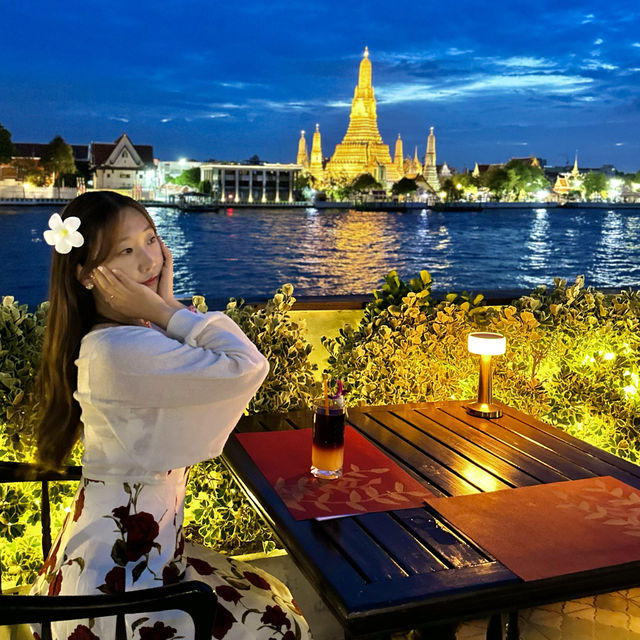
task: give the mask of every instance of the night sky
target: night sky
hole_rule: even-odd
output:
[[[407,156],[417,144],[420,158],[424,156],[429,125],[435,126],[438,161],[459,168],[536,154],[552,165],[571,164],[577,150],[581,168],[612,164],[624,171],[640,170],[640,7],[638,0],[501,2],[366,1],[202,0],[121,0],[70,2],[0,0],[3,38],[0,42],[0,123],[11,131],[14,142],[47,142],[57,134],[74,144],[113,141],[125,131],[136,144],[151,144],[160,160],[184,158],[242,161],[255,154],[272,162],[294,162],[300,130],[305,128],[309,142],[316,122],[321,126],[324,156],[330,156],[345,132],[362,50],[369,46],[382,140],[392,147],[401,132]]]

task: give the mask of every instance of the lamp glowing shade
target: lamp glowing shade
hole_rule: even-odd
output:
[[[468,334],[468,352],[481,355],[501,355],[505,353],[506,345],[506,340],[504,336],[498,333],[482,332],[477,332]]]
[[[465,408],[468,413],[483,418],[499,418],[502,414],[500,407],[492,403],[492,388],[491,357],[504,354],[506,347],[506,339],[502,334],[487,332],[476,332],[468,335],[468,349],[471,353],[480,355],[480,362],[478,392],[478,398],[476,402],[468,404]]]

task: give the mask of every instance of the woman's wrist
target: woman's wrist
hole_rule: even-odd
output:
[[[153,317],[149,317],[148,320],[165,331],[171,318],[179,309],[184,307],[178,303],[178,306],[174,306],[166,302],[163,305],[158,307],[158,309],[153,311]]]

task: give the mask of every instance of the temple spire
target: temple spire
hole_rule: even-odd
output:
[[[384,144],[378,129],[375,97],[372,82],[371,64],[368,48],[365,48],[359,69],[358,82],[354,91],[348,129],[341,143],[336,146],[335,151],[327,167],[327,171],[338,178],[351,180],[364,173],[374,171],[379,174],[375,178],[387,182],[394,182],[402,177],[391,157],[388,145]]]
[[[321,180],[323,176],[323,158],[321,144],[321,135],[319,129],[319,124],[317,124],[313,135],[309,169],[314,178]]]
[[[403,166],[403,142],[399,133],[395,145],[394,159],[393,161],[396,168],[400,176],[402,177],[404,173]]]
[[[300,139],[298,145],[298,150],[296,163],[307,169],[309,168],[309,160],[307,146],[305,138],[305,131],[302,129]]]
[[[360,64],[359,73],[358,87],[362,89],[371,88],[372,76],[372,70],[371,61],[369,60],[369,56],[368,47],[365,47],[363,58]]]
[[[579,176],[578,161],[578,152],[576,151],[574,163],[574,165],[572,169],[571,174],[575,179]]]
[[[440,185],[437,173],[436,158],[436,149],[434,127],[431,125],[429,135],[427,141],[427,146],[424,166],[423,171],[423,175],[427,183],[434,191],[438,191],[440,189]]]

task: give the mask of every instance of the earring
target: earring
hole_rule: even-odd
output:
[[[90,281],[85,284],[85,288],[88,290],[92,290],[94,287],[94,283]]]

